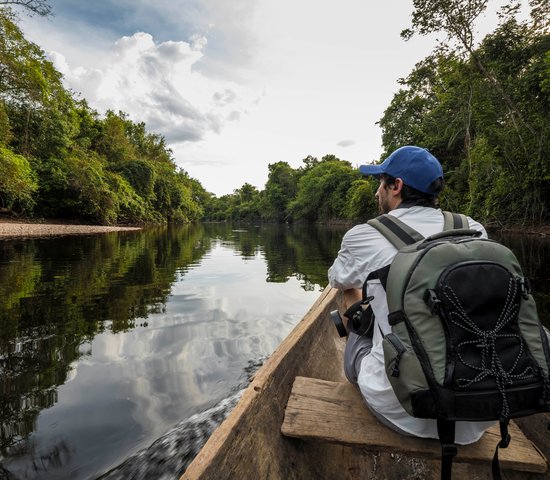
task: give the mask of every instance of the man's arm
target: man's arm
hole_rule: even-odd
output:
[[[348,290],[344,290],[344,294],[346,310],[348,308],[355,303],[362,300],[362,290],[360,289],[346,289]]]
[[[357,231],[358,227],[354,227],[344,235],[338,255],[333,264],[329,269],[328,274],[329,282],[332,287],[342,290],[344,294],[344,303],[346,309],[355,303],[362,300],[362,289],[351,287],[362,285],[363,280],[362,265],[357,260],[351,250],[350,244],[363,244],[364,240],[364,234],[359,235],[360,240],[354,238],[358,236]]]

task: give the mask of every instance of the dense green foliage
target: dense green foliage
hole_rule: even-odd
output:
[[[449,41],[418,64],[408,77],[401,80],[402,88],[394,97],[380,123],[383,130],[383,143],[387,153],[404,144],[418,144],[430,149],[442,162],[448,185],[443,203],[448,209],[463,211],[484,221],[501,224],[520,221],[536,223],[546,220],[550,201],[549,173],[550,169],[550,6],[548,0],[532,1],[531,21],[519,22],[516,18],[519,6],[514,2],[502,9],[500,26],[475,47],[473,22],[486,8],[488,0],[414,0],[415,9],[412,28],[403,32],[403,37],[408,38],[415,33],[424,34],[439,32],[447,34]]]
[[[198,182],[176,167],[171,152],[162,136],[147,132],[144,124],[131,121],[124,113],[107,112],[103,118],[89,107],[85,101],[78,101],[62,86],[60,74],[38,46],[26,40],[15,22],[15,17],[8,8],[0,9],[0,213],[67,218],[72,218],[99,223],[133,223],[177,221],[186,222],[200,218],[203,210],[202,204],[209,196]],[[38,1],[36,7],[46,7],[47,3]]]
[[[325,222],[362,219],[374,216],[377,210],[374,198],[377,182],[373,179],[363,180],[349,162],[341,160],[333,155],[326,155],[319,161],[316,157],[309,156],[303,160],[303,166],[293,170],[286,161],[269,165],[269,174],[264,191],[259,191],[248,183],[232,194],[210,199],[205,206],[205,219],[212,220],[290,222],[294,221]]]

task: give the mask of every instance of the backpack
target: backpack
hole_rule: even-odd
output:
[[[386,290],[391,332],[382,338],[386,373],[397,398],[405,410],[414,417],[436,419],[442,450],[441,479],[451,478],[452,461],[457,452],[455,441],[455,422],[499,420],[501,439],[496,448],[492,465],[493,478],[501,479],[497,449],[507,447],[510,440],[507,427],[510,419],[550,410],[550,351],[547,334],[539,321],[529,282],[523,275],[519,262],[510,250],[497,242],[480,238],[481,232],[470,230],[467,217],[444,211],[444,231],[426,238],[394,216],[382,215],[368,222],[399,250],[391,264],[370,274],[363,285],[363,298],[366,298],[367,281],[378,277]]]

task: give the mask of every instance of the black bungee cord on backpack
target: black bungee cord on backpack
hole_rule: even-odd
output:
[[[489,377],[494,379],[498,391],[502,399],[499,423],[501,439],[496,447],[492,462],[492,474],[494,480],[502,480],[498,454],[500,448],[507,448],[511,439],[508,429],[510,418],[510,410],[506,390],[506,385],[513,385],[514,381],[526,378],[534,373],[532,367],[528,366],[520,373],[512,374],[524,352],[524,347],[520,336],[508,333],[502,335],[498,333],[518,316],[519,304],[516,300],[519,294],[518,282],[511,280],[503,309],[493,329],[489,330],[482,330],[466,313],[452,288],[447,284],[442,292],[454,309],[448,313],[449,320],[457,326],[469,332],[475,336],[474,340],[465,341],[458,345],[457,359],[471,369],[480,372],[473,378],[461,378],[455,379],[460,387],[467,387]],[[453,457],[457,454],[454,442],[454,422],[438,421],[438,430],[442,446],[442,458],[441,480],[450,480]],[[509,370],[505,369],[497,352],[496,341],[500,338],[517,338],[520,347],[515,359]],[[461,353],[461,348],[469,344],[473,344],[482,349],[481,358],[481,365],[477,366],[468,362]],[[549,384],[548,379],[544,374],[545,385]],[[453,423],[453,431],[450,430],[449,423]]]

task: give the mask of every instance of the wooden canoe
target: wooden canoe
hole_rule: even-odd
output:
[[[408,448],[407,441],[394,440],[389,449],[381,441],[375,450],[309,438],[303,439],[290,438],[281,433],[286,408],[296,376],[335,382],[345,382],[342,366],[344,340],[339,338],[329,316],[329,312],[337,308],[342,311],[343,297],[339,291],[327,287],[306,315],[257,373],[232,413],[216,430],[183,475],[181,480],[218,479],[254,480],[259,479],[390,479],[440,479],[440,460],[432,455],[420,456],[415,448]],[[539,446],[531,449],[544,457],[550,455],[547,427],[549,417],[543,413],[517,422]],[[453,464],[453,479],[492,479],[490,464],[457,463]],[[503,469],[503,478],[510,480],[549,478],[548,474],[536,474]],[[436,440],[418,440],[435,444]],[[384,436],[383,428],[375,435]],[[341,384],[343,389],[349,389],[350,385]],[[370,430],[368,424],[363,429]]]

